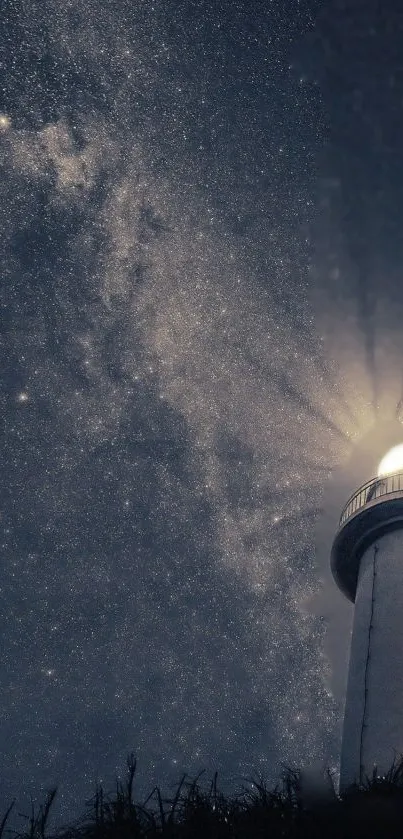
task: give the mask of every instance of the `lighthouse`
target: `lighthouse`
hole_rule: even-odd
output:
[[[378,474],[354,492],[342,511],[331,554],[332,573],[339,588],[354,604],[354,612],[342,740],[340,772],[340,790],[344,789],[352,783],[365,781],[366,776],[372,777],[375,765],[380,776],[390,768],[394,759],[403,755],[403,443],[390,450],[379,464]]]

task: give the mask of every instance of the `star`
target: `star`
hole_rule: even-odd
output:
[[[6,132],[11,126],[11,121],[9,117],[5,114],[0,114],[0,132]]]

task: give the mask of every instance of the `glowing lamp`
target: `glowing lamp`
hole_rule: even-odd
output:
[[[378,469],[378,476],[382,476],[403,471],[403,444],[400,444],[390,449],[380,462]]]

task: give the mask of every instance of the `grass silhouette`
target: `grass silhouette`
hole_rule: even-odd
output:
[[[247,779],[240,793],[232,797],[225,796],[217,787],[217,772],[206,790],[199,781],[203,772],[191,781],[184,774],[172,798],[163,798],[159,786],[155,787],[143,804],[133,802],[133,784],[136,771],[136,758],[131,754],[127,759],[127,779],[125,785],[116,780],[116,793],[113,798],[105,793],[102,786],[97,784],[94,797],[85,803],[91,806],[91,811],[70,826],[61,828],[54,834],[47,833],[47,822],[57,794],[57,787],[50,789],[36,816],[32,805],[31,816],[25,816],[29,826],[22,833],[6,827],[16,801],[9,806],[0,824],[0,839],[12,834],[18,839],[158,839],[273,839],[360,839],[364,837],[403,838],[403,756],[395,760],[387,774],[379,777],[375,766],[372,776],[365,779],[364,783],[353,785],[341,794],[337,793],[332,775],[328,770],[318,782],[291,768],[286,768],[278,784],[271,790],[263,780]]]

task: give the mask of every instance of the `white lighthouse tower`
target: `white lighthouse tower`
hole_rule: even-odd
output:
[[[399,758],[403,751],[403,444],[394,447],[379,464],[378,475],[355,492],[348,501],[341,515],[339,529],[333,542],[331,564],[334,577],[340,589],[355,604],[341,753],[340,790],[371,775],[376,765],[378,774],[384,774],[390,767],[395,757]]]

